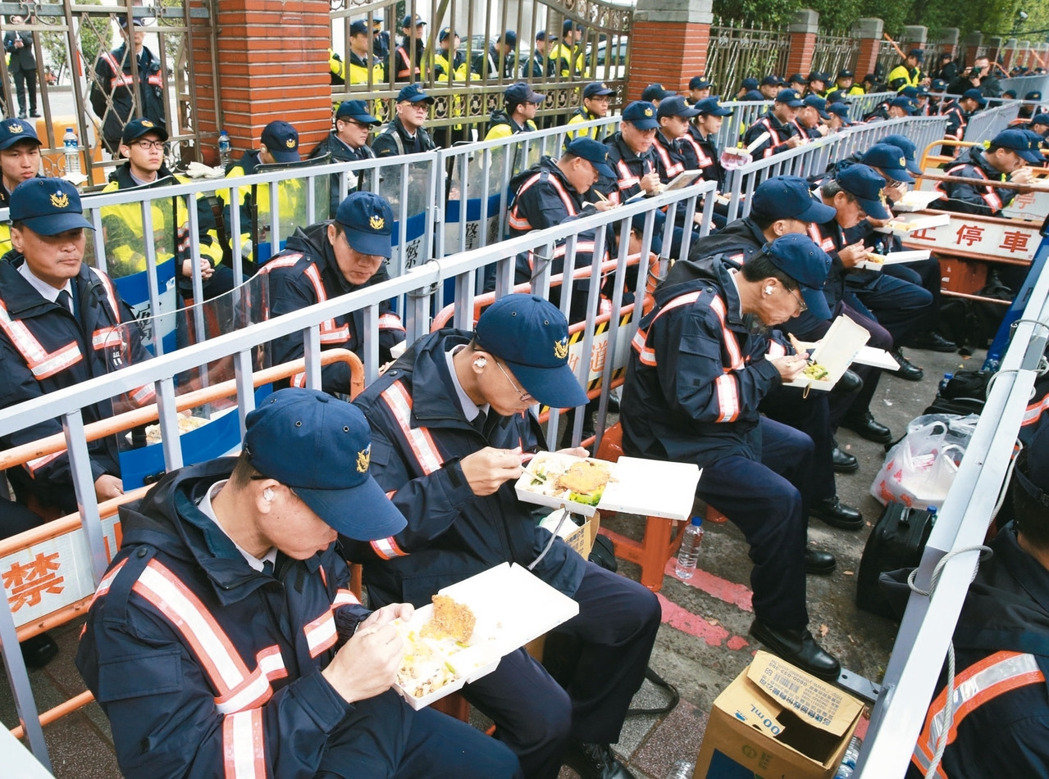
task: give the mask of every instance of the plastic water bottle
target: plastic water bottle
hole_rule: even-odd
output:
[[[695,770],[695,764],[689,760],[683,759],[679,759],[673,765],[670,770],[666,775],[665,779],[691,779]]]
[[[939,390],[941,394],[946,391],[947,386],[953,378],[953,373],[945,373],[943,378],[939,384]]]
[[[78,140],[73,128],[67,126],[64,136],[63,141],[65,160],[65,166],[66,174],[81,173]]]
[[[222,130],[219,137],[218,146],[221,166],[225,169],[229,164],[231,159],[231,142],[227,131]]]
[[[699,552],[704,532],[702,525],[703,519],[700,515],[692,518],[691,522],[686,528],[679,548],[675,570],[676,575],[681,579],[686,580],[692,577],[696,569]]]
[[[853,736],[850,740],[838,770],[835,775],[835,779],[848,779],[854,775],[860,752],[862,742],[859,737]]]

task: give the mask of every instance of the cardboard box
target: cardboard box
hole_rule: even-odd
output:
[[[562,523],[561,518],[564,510],[556,510],[540,521],[540,525],[552,533],[556,532],[565,542],[569,546],[585,559],[589,556],[600,527],[600,513],[596,512],[582,524],[578,525],[569,518],[565,518]]]
[[[804,672],[782,659],[759,650],[750,665],[715,700],[697,760],[694,776],[724,779],[748,779],[752,777],[792,779],[832,779],[862,714],[863,704],[851,695]]]

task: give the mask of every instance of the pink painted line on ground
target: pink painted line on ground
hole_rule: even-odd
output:
[[[675,571],[676,559],[671,557],[665,568],[665,574],[689,586],[694,587],[723,601],[732,604],[749,613],[753,612],[752,601],[752,593],[746,586],[732,582],[699,569],[698,568],[689,580],[683,580],[676,576]]]
[[[710,646],[718,647],[725,646],[733,650],[738,650],[748,645],[746,640],[739,636],[732,636],[728,630],[721,626],[713,624],[701,617],[674,603],[658,592],[656,596],[660,603],[662,610],[662,622],[672,627],[702,640]]]

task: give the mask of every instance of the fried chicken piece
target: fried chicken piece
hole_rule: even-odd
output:
[[[460,643],[468,644],[473,634],[476,619],[469,607],[443,595],[433,595],[432,600],[434,608],[432,617],[420,630],[420,636],[437,639],[452,638]]]
[[[605,487],[610,477],[609,470],[600,464],[587,460],[572,465],[556,480],[556,488],[563,489],[582,495],[594,495]]]

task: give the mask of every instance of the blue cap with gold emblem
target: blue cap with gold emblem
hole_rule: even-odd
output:
[[[148,119],[134,119],[126,124],[122,132],[121,140],[123,144],[129,144],[138,139],[151,133],[158,135],[160,141],[166,141],[169,137],[165,129],[161,126]]]
[[[656,108],[651,102],[643,101],[634,101],[625,107],[622,114],[622,121],[631,123],[636,128],[640,130],[646,130],[657,129],[659,125],[656,116]]]
[[[266,125],[261,134],[261,141],[269,152],[278,163],[298,162],[300,158],[298,133],[292,125],[283,121],[274,121]]]
[[[32,125],[27,121],[17,118],[5,118],[0,123],[0,150],[6,149],[18,142],[29,140],[38,146],[42,145]]]
[[[487,308],[477,322],[475,334],[478,346],[505,362],[515,378],[527,392],[541,404],[554,408],[568,408],[584,405],[588,398],[568,364],[569,348],[567,320],[558,308],[543,298],[534,295],[517,293],[506,295]]]
[[[251,464],[262,476],[272,479],[289,488],[323,521],[341,534],[355,540],[368,541],[387,538],[401,531],[406,525],[405,519],[369,473],[371,446],[371,429],[362,412],[356,407],[316,390],[300,388],[286,388],[270,394],[245,420],[244,452]],[[317,456],[324,458],[324,467],[317,467]]]
[[[393,215],[390,205],[384,198],[372,192],[362,191],[352,193],[344,199],[337,209],[335,220],[343,229],[347,241],[352,248],[363,254],[388,258],[391,256]]]
[[[65,179],[40,177],[27,180],[18,185],[11,194],[9,217],[12,222],[19,222],[39,235],[51,236],[76,228],[93,229],[92,225],[83,215],[80,197],[75,187]]]

